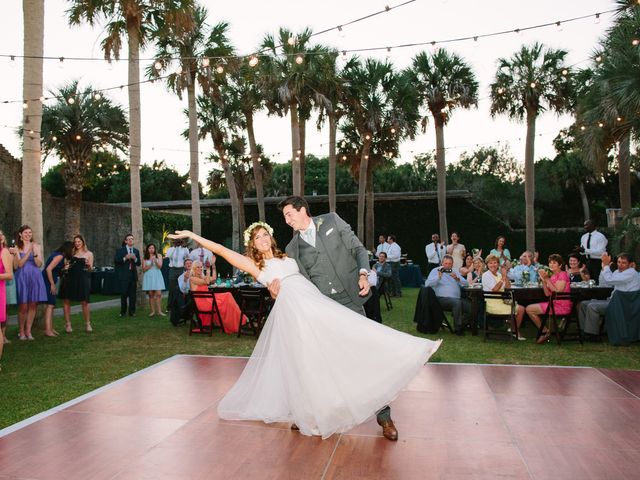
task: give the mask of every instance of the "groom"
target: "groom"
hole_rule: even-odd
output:
[[[348,224],[335,213],[330,213],[311,218],[309,204],[303,197],[293,196],[282,201],[279,205],[286,222],[296,233],[286,248],[286,253],[298,263],[300,272],[312,282],[323,294],[360,314],[364,315],[363,305],[369,294],[369,286],[368,279],[369,265],[367,252]],[[377,414],[377,422],[382,426],[384,438],[394,441],[398,439],[398,433],[390,415],[390,408],[386,406]],[[276,280],[270,284],[269,289],[275,298],[281,285]]]

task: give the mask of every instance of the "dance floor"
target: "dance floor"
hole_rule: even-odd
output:
[[[578,368],[442,364],[429,364],[392,405],[392,414],[401,437],[397,443],[387,441],[373,419],[347,433],[324,440],[290,431],[289,425],[222,421],[216,416],[216,403],[235,381],[247,359],[197,356],[177,356],[0,432],[0,479],[360,479],[607,479],[640,478],[640,372]]]

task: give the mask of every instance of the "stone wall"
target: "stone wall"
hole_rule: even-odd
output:
[[[122,239],[130,230],[130,208],[103,204],[83,202],[81,216],[82,233],[89,248],[94,253],[96,266],[113,265],[113,257],[116,248],[120,246]],[[11,154],[0,144],[0,227],[10,239],[21,224],[21,162],[9,155]],[[64,241],[64,199],[52,197],[49,193],[43,190],[42,195],[43,202],[44,244],[45,256]]]

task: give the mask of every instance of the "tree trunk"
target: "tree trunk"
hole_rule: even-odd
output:
[[[328,115],[329,119],[329,159],[328,182],[328,188],[329,206],[330,212],[336,212],[336,166],[337,162],[336,155],[336,144],[337,122],[333,112]]]
[[[199,192],[198,134],[197,117],[197,113],[195,87],[195,79],[193,79],[187,86],[188,107],[189,121],[189,135],[190,163],[189,176],[191,184],[192,231],[200,236],[201,230],[201,214]]]
[[[367,168],[367,175],[366,198],[365,231],[366,229],[366,241],[365,245],[368,250],[375,251],[374,237],[375,223],[374,202],[373,179],[373,168]]]
[[[437,199],[440,237],[445,243],[448,238],[448,232],[446,208],[446,163],[445,156],[444,133],[444,125],[442,120],[435,118],[436,147],[436,163],[437,185]]]
[[[300,167],[299,156],[300,146],[299,127],[297,101],[293,100],[290,105],[289,109],[291,124],[292,146],[292,187],[293,195],[301,195],[300,185],[301,187],[300,178]]]
[[[226,183],[229,194],[231,206],[232,224],[232,249],[239,253],[241,244],[240,239],[239,213],[238,196],[235,179],[230,164],[226,158],[226,156],[223,145],[219,145],[214,142],[214,148],[220,157],[225,176]]]
[[[526,249],[535,253],[535,213],[534,209],[535,187],[534,158],[534,150],[536,122],[537,113],[532,110],[527,112],[527,128],[525,152],[525,213],[526,235]]]
[[[578,188],[581,200],[583,210],[584,222],[591,218],[590,213],[590,208],[588,202],[588,200],[584,186],[584,182],[580,181],[578,183]]]
[[[306,135],[306,120],[301,118],[300,117],[299,124],[300,153],[299,158],[300,156],[300,195],[304,196],[305,188],[305,157]]]
[[[82,189],[75,185],[65,182],[66,195],[65,200],[65,214],[64,239],[71,240],[76,235],[80,234],[81,230],[81,216],[82,194]]]
[[[135,246],[142,252],[144,240],[141,199],[140,175],[141,153],[141,111],[140,90],[139,53],[140,45],[139,32],[135,26],[130,26],[128,30],[128,46],[129,50],[128,71],[129,121],[129,129],[130,179],[131,209],[131,232],[134,237]]]
[[[364,226],[365,214],[365,198],[367,178],[367,173],[371,140],[364,139],[364,142],[361,154],[359,169],[358,196],[357,215],[357,233],[358,237],[363,244],[365,241],[365,230]]]
[[[237,192],[238,216],[238,229],[239,233],[243,234],[246,227],[245,205],[244,198],[244,193],[238,189]],[[244,246],[244,238],[240,238],[242,242],[240,246],[241,250]]]
[[[630,131],[627,131],[619,141],[618,166],[618,171],[620,205],[623,215],[628,214],[631,209],[631,198],[630,175],[630,142],[631,138]]]
[[[43,244],[44,239],[43,232],[42,200],[41,193],[41,138],[39,133],[29,134],[29,130],[40,133],[42,120],[42,105],[39,99],[42,95],[43,87],[43,58],[44,18],[44,0],[23,0],[24,49],[23,98],[28,107],[23,110],[23,144],[21,202],[21,222],[28,225],[32,228],[34,241]]]
[[[262,166],[260,162],[257,146],[255,139],[255,135],[253,123],[253,114],[249,111],[245,116],[247,124],[247,131],[250,149],[256,192],[256,199],[258,207],[259,219],[261,221],[265,221],[266,216],[265,215],[264,190]]]

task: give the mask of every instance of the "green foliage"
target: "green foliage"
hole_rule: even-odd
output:
[[[616,227],[611,243],[611,251],[615,254],[622,252],[630,253],[636,262],[640,264],[640,206],[631,210],[620,222]]]

